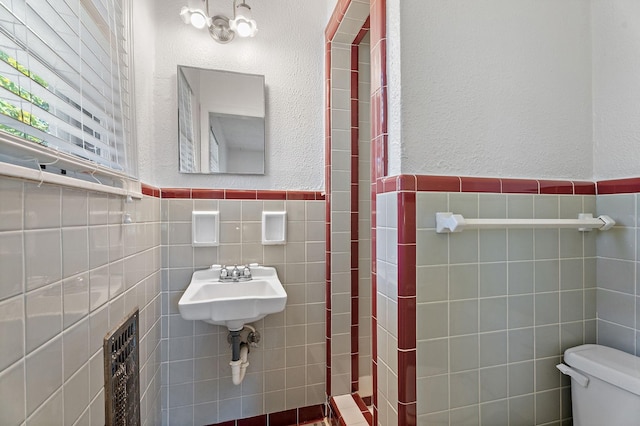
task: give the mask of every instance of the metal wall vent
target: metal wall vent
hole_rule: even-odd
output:
[[[115,329],[105,336],[103,346],[104,350],[105,406],[105,421],[107,426],[140,426],[140,396],[139,373],[139,312],[137,308]]]

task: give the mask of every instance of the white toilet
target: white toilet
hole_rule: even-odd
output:
[[[564,374],[571,376],[571,389],[574,426],[635,426],[640,425],[640,358],[618,350],[599,345],[587,344],[568,349],[564,354],[564,364],[558,364],[557,368]]]

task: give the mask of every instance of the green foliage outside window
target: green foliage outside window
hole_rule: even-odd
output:
[[[0,98],[0,114],[7,116],[40,130],[47,133],[49,129],[49,123],[31,113],[20,108],[6,100]],[[48,112],[51,106],[44,100],[26,90],[5,76],[0,75],[0,86],[34,105],[39,107]],[[48,83],[19,63],[5,52],[0,49],[0,59],[42,86],[46,88]],[[31,141],[46,145],[45,141],[7,125],[0,124],[0,130]]]
[[[0,131],[2,131],[24,139],[37,143],[44,145],[49,145],[44,140],[31,135],[4,124],[0,124]]]
[[[15,58],[11,57],[5,52],[0,49],[0,59],[36,82],[42,86],[46,88],[48,87],[48,83],[43,79],[29,70],[18,62]]]
[[[29,125],[38,129],[44,132],[47,132],[49,128],[49,125],[46,121],[39,118],[27,111],[23,110],[8,102],[6,100],[0,99],[0,113],[7,116],[11,117],[19,121]]]
[[[0,74],[0,86],[1,86],[10,91],[16,95],[34,104],[47,111],[49,111],[49,104],[41,98],[37,96],[32,94],[4,76]]]

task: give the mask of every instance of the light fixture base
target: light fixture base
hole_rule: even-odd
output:
[[[209,28],[209,32],[212,38],[217,42],[223,44],[229,43],[233,40],[235,36],[235,32],[230,29],[229,20],[227,17],[221,15],[217,15],[211,18],[211,24]]]

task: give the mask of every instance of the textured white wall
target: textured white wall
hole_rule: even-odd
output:
[[[635,177],[640,176],[640,106],[640,19],[640,3],[633,0],[593,0],[592,5],[593,60],[593,120],[594,142],[594,178],[598,180],[614,178]]]
[[[437,0],[388,0],[389,61],[390,101],[390,174],[407,173],[454,175],[587,179],[592,177],[591,63],[590,3],[580,0],[486,0],[482,1],[456,0],[444,2]]]
[[[323,108],[324,102],[324,30],[328,13],[327,1],[304,2],[295,0],[261,1],[250,2],[259,30],[257,37],[250,39],[237,39],[226,45],[218,44],[205,32],[183,24],[178,13],[186,2],[182,0],[163,0],[155,4],[154,15],[142,19],[151,19],[156,25],[153,94],[139,90],[137,102],[139,109],[150,109],[144,116],[153,123],[153,134],[143,134],[139,141],[141,179],[145,182],[163,187],[192,187],[317,190],[323,188],[324,146]],[[182,175],[178,173],[176,70],[178,64],[206,68],[265,75],[267,105],[266,144],[266,176],[211,175]],[[231,0],[211,2],[211,12],[230,15],[232,11]],[[136,51],[136,67],[139,58]]]
[[[135,24],[133,28],[134,69],[135,97],[137,101],[137,106],[134,110],[136,131],[136,138],[138,142],[138,174],[143,182],[150,184],[155,183],[148,178],[150,170],[145,170],[150,163],[149,153],[152,148],[150,144],[154,137],[154,115],[153,106],[154,83],[155,39],[154,10],[154,0],[137,0],[132,2],[133,12],[135,18]]]
[[[640,88],[638,51],[640,23],[627,18],[638,15],[640,5],[631,0],[594,1],[567,0],[562,2],[525,0],[450,1],[387,0],[390,156],[390,173],[460,174],[482,176],[601,179],[639,175],[640,152],[637,148]],[[149,0],[139,0],[133,5],[140,18],[136,22],[136,82],[140,175],[143,181],[160,186],[296,189],[320,189],[323,185],[323,137],[322,40],[326,19],[335,8],[336,0],[303,3],[292,0],[252,5],[261,30],[256,38],[219,46],[204,33],[183,25],[176,15],[183,4],[176,0],[164,0],[161,8]],[[175,105],[175,66],[179,64],[264,74],[267,82],[267,175],[261,177],[181,175],[177,173],[177,131]],[[216,11],[231,8],[226,0],[215,4]],[[285,20],[293,27],[284,34]]]

